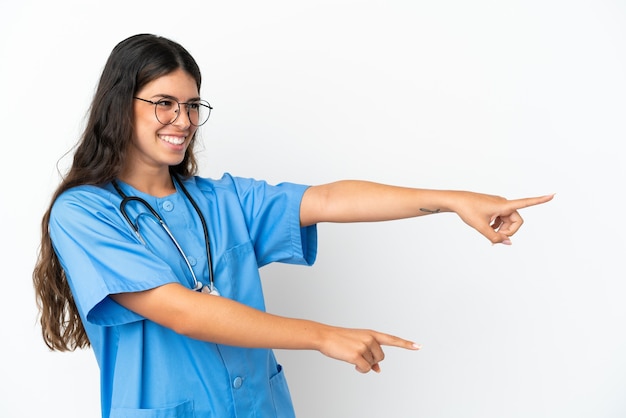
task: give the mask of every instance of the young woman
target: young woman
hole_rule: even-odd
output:
[[[219,180],[198,177],[193,148],[198,127],[207,121],[212,107],[200,97],[201,74],[195,61],[181,45],[161,37],[142,33],[122,41],[113,50],[105,66],[90,111],[89,121],[74,154],[73,164],[56,191],[42,222],[42,239],[39,258],[33,274],[44,340],[52,350],[69,350],[92,346],[101,370],[102,417],[292,417],[294,412],[285,379],[271,349],[311,349],[354,365],[359,372],[379,371],[384,355],[382,346],[395,346],[413,350],[420,349],[414,342],[373,330],[344,328],[266,314],[258,269],[272,261],[308,265],[315,261],[317,245],[316,224],[322,222],[356,222],[390,220],[451,211],[494,243],[510,244],[509,238],[523,224],[518,209],[550,201],[552,195],[514,200],[477,193],[406,188],[361,181],[342,181],[315,186],[286,183],[271,186],[265,182],[225,175]]]

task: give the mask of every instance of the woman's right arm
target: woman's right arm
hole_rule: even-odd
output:
[[[110,297],[123,306],[152,321],[191,338],[227,345],[256,348],[287,349],[310,349],[319,351],[326,356],[351,363],[360,372],[379,371],[379,362],[383,360],[384,354],[381,346],[394,346],[417,351],[420,347],[410,341],[395,336],[366,329],[352,329],[331,326],[312,321],[282,317],[263,312],[226,298],[197,292],[175,283],[171,283],[145,291],[114,294]]]

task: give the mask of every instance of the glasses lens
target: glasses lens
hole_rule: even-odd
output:
[[[155,112],[157,120],[162,124],[166,125],[172,123],[176,118],[179,107],[178,102],[168,99],[158,101],[155,105]]]
[[[212,109],[210,105],[207,101],[198,101],[200,102],[187,103],[187,109],[188,113],[191,124],[196,126],[200,126],[204,124],[209,118]]]

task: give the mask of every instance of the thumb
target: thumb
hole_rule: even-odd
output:
[[[494,216],[491,220],[488,227],[483,234],[491,241],[494,245],[499,243],[506,245],[511,245],[510,235],[509,235],[504,232],[511,232],[506,225],[506,222],[499,216]],[[521,222],[521,217],[518,221]]]

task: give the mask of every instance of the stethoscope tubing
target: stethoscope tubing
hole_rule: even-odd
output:
[[[180,178],[175,174],[173,176],[178,183],[181,189],[186,196],[189,201],[198,215],[202,225],[205,245],[205,249],[207,257],[208,271],[210,287],[213,292],[214,288],[213,266],[212,259],[212,254],[210,246],[210,239],[207,224],[205,218],[202,213],[196,202],[192,197],[185,186]]]
[[[194,281],[194,290],[203,290],[203,284],[197,278],[187,256],[169,228],[165,222],[155,209],[143,198],[136,196],[127,196],[121,189],[114,179],[112,183],[117,192],[122,198],[120,205],[120,211],[127,222],[131,227],[142,244],[147,245],[139,231],[139,226],[134,223],[129,216],[126,209],[126,205],[131,202],[138,202],[148,210],[158,222],[173,243],[184,260],[191,274]],[[173,177],[178,184],[198,215],[203,229],[207,259],[209,279],[209,293],[217,293],[214,284],[212,260],[208,230],[205,218],[202,214],[200,209],[178,176],[174,174]]]

